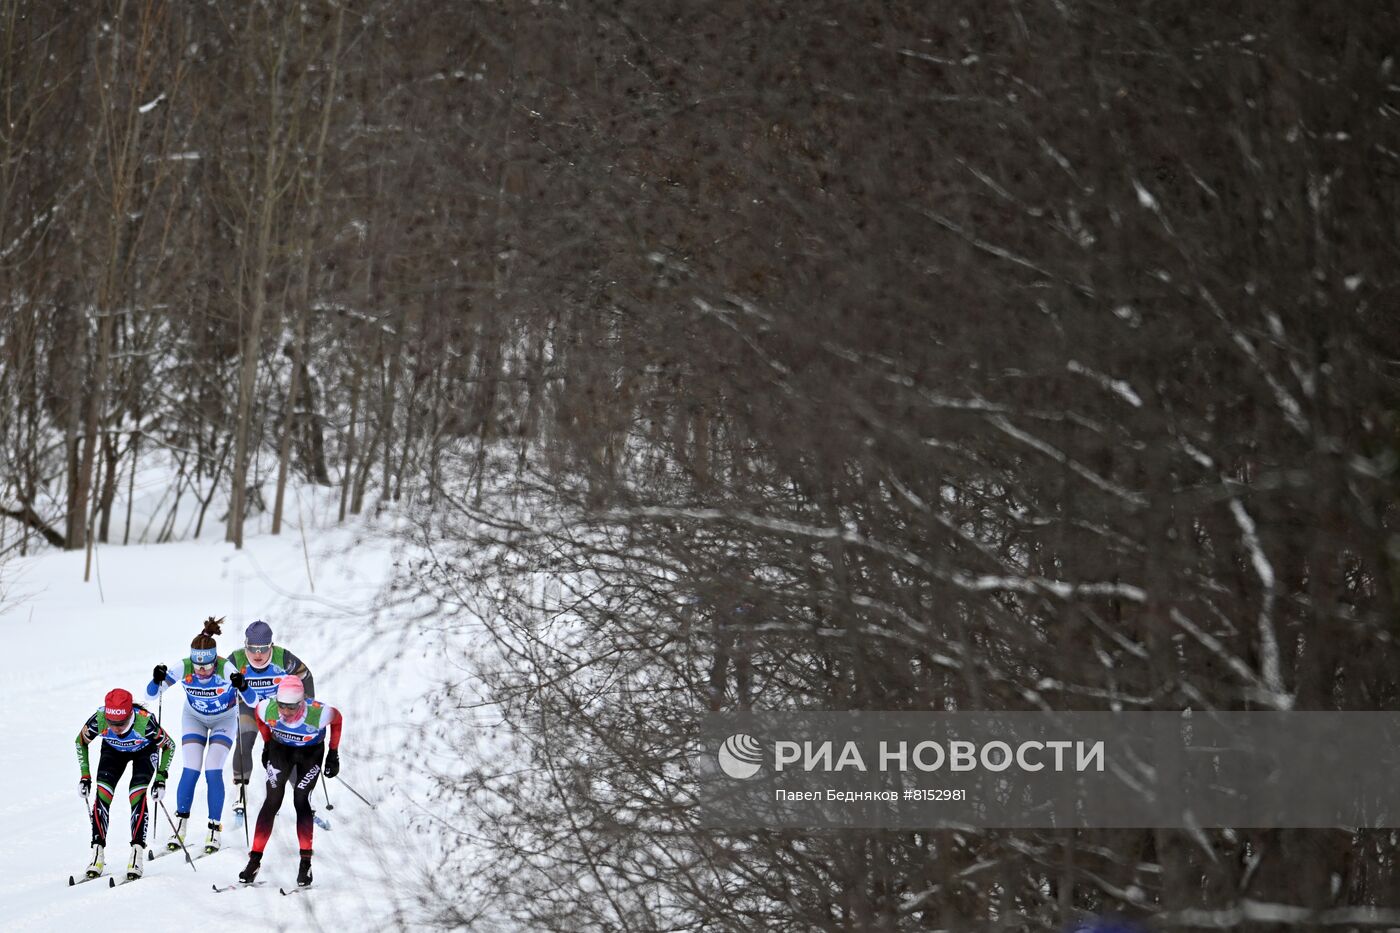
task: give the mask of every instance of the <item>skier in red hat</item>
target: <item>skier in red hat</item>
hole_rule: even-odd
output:
[[[97,793],[91,811],[93,859],[86,871],[87,877],[94,878],[102,874],[111,803],[115,787],[130,762],[132,769],[129,791],[132,854],[127,866],[127,878],[140,878],[144,866],[147,820],[147,795],[153,800],[159,799],[167,779],[169,765],[176,745],[151,712],[135,702],[129,691],[118,688],[107,693],[103,705],[87,720],[74,742],[81,769],[80,792],[87,800],[92,788],[88,745],[97,738],[103,739],[97,770]]]

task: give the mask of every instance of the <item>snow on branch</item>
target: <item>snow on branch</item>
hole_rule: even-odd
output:
[[[1278,642],[1274,629],[1272,615],[1277,593],[1276,575],[1260,543],[1254,521],[1237,498],[1230,498],[1231,511],[1240,530],[1246,547],[1250,554],[1252,563],[1264,589],[1263,600],[1258,619],[1262,674],[1265,685],[1276,697],[1287,698],[1282,682]]]
[[[1238,677],[1249,685],[1256,700],[1279,710],[1289,710],[1292,706],[1292,698],[1280,689],[1276,690],[1235,654],[1231,653],[1221,641],[1194,623],[1177,608],[1172,608],[1168,611],[1172,620],[1194,637],[1206,648],[1222,660]]]
[[[1091,369],[1075,360],[1069,360],[1066,365],[1068,371],[1085,376],[1095,381],[1107,390],[1118,396],[1135,408],[1141,408],[1143,404],[1141,397],[1135,392],[1130,384],[1124,380],[1116,379]]]
[[[999,415],[988,419],[998,429],[1071,469],[1102,490],[1122,499],[1136,507],[1143,507],[1147,505],[1147,499],[1140,494],[1127,489],[1103,477],[1051,445],[1015,427],[1004,417]]]
[[[1301,406],[1298,402],[1265,366],[1253,344],[1242,332],[1228,321],[1223,310],[1209,290],[1201,285],[1200,292],[1215,315],[1228,330],[1232,340],[1241,350],[1264,379],[1289,425],[1300,434],[1305,436],[1309,434],[1309,426],[1303,415]]]
[[[939,570],[918,554],[867,537],[849,528],[823,527],[772,517],[715,509],[659,507],[651,506],[610,510],[600,514],[605,521],[622,521],[638,518],[738,523],[757,530],[821,540],[837,540],[878,553],[917,569],[935,578],[972,592],[998,591],[1053,595],[1065,599],[1080,597],[1118,598],[1140,603],[1146,601],[1146,593],[1142,588],[1129,584],[1113,582],[1074,583],[1035,576],[949,574]]]

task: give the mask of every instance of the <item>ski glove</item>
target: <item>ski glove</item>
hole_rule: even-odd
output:
[[[149,791],[150,800],[157,801],[161,799],[165,786],[164,780],[158,779],[151,784]]]
[[[163,664],[158,664],[153,668],[152,681],[158,687],[163,685],[168,672],[167,666]]]
[[[338,750],[334,749],[330,749],[325,760],[324,773],[327,778],[333,778],[338,774],[340,764],[339,759]]]
[[[82,777],[80,780],[80,793],[82,797],[86,798],[89,796],[91,788],[91,777]]]
[[[246,679],[241,672],[235,671],[230,675],[230,682],[236,690],[241,692],[246,687]]]
[[[270,751],[268,742],[264,741],[261,754],[261,763],[265,770],[268,764]]]

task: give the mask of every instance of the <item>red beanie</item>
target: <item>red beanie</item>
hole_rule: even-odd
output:
[[[104,708],[104,712],[107,719],[113,721],[123,721],[131,716],[133,709],[133,697],[127,690],[118,688],[112,690],[106,694]]]

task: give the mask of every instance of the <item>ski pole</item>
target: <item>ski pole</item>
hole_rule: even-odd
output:
[[[183,840],[180,836],[175,824],[164,805],[163,799],[157,797],[156,801],[160,809],[164,814],[171,827],[174,837],[180,845],[192,870],[198,871],[193,864],[193,860],[184,844]]]
[[[246,783],[240,786],[240,805],[242,806],[244,813],[243,821],[245,830],[245,845],[251,846],[249,835],[247,810],[246,803]]]
[[[317,826],[324,830],[330,831],[331,827],[328,818],[324,818],[313,810],[313,820]],[[319,782],[325,794],[326,804],[326,808],[328,812],[333,810],[334,808],[329,799],[327,787],[328,779]]]
[[[244,781],[238,785],[239,789],[240,804],[243,814],[243,821],[245,832],[245,844],[250,847],[250,843],[246,802],[246,786],[251,777],[251,749]],[[234,766],[235,778],[243,760],[241,752],[241,741],[243,733],[242,722],[242,713],[243,701],[241,695],[238,699],[239,709],[239,717],[236,726],[236,741],[238,745]]]
[[[353,794],[373,810],[376,809],[376,805],[372,803],[350,785],[344,781],[344,779],[338,776],[334,779],[341,781],[347,788]]]

